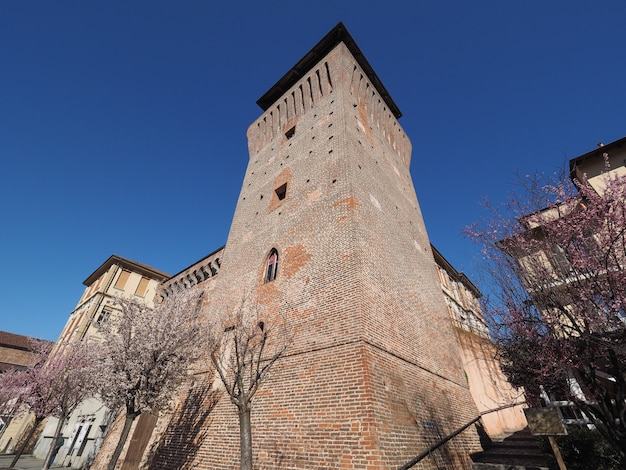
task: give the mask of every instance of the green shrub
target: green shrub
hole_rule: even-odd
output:
[[[568,470],[620,470],[626,468],[626,462],[620,462],[619,456],[603,436],[596,432],[588,429],[574,428],[568,428],[568,436],[556,436],[557,443]],[[539,439],[543,452],[549,457],[551,469],[559,469],[547,437]]]

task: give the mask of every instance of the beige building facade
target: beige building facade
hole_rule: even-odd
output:
[[[434,246],[433,251],[438,268],[442,290],[461,350],[463,365],[471,394],[478,410],[483,415],[481,421],[485,431],[491,439],[499,439],[523,428],[527,425],[523,409],[526,408],[523,390],[513,388],[508,382],[496,358],[496,349],[489,336],[489,330],[480,303],[481,293],[465,274],[456,270]]]
[[[162,282],[170,276],[149,266],[114,255],[112,255],[83,282],[85,289],[75,308],[71,313],[52,353],[62,352],[63,346],[69,342],[92,336],[97,337],[97,326],[107,321],[110,317],[115,315],[115,298],[127,298],[152,304]],[[72,414],[63,427],[61,432],[64,442],[55,459],[55,463],[78,468],[92,461],[115,415],[115,411],[107,409],[99,399],[92,398],[83,402]],[[57,421],[55,417],[49,417],[46,422],[32,453],[39,458],[45,458],[51,444]]]

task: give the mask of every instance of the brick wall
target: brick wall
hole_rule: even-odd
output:
[[[0,370],[26,367],[29,366],[32,359],[32,353],[33,352],[14,348],[10,346],[4,346],[0,345]]]
[[[24,336],[2,331],[0,331],[0,372],[4,370],[11,370],[17,368],[24,368],[30,365],[32,358],[32,349],[31,338]]]
[[[358,341],[305,353],[287,356],[277,364],[270,377],[255,397],[252,414],[253,444],[256,469],[343,468],[393,469],[405,463],[437,440],[455,429],[460,419],[467,421],[476,415],[463,387],[452,386],[445,380],[392,356],[362,341]],[[225,394],[205,408],[197,404],[206,402],[207,394],[192,405],[188,396],[161,438],[161,444],[150,468],[167,469],[191,468],[220,469],[239,468],[239,439],[236,409]],[[416,468],[468,468],[468,452],[479,450],[471,430],[455,439],[453,446],[436,452]]]

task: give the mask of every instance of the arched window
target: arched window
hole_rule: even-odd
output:
[[[267,265],[265,278],[265,282],[269,282],[274,280],[276,278],[278,266],[278,254],[277,250],[273,248],[270,253],[267,259]]]

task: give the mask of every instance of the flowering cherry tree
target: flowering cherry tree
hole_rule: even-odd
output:
[[[553,394],[572,400],[620,453],[623,458],[626,454],[626,177],[606,170],[591,186],[589,181],[573,182],[561,177],[545,184],[538,178],[528,178],[521,195],[514,195],[504,208],[492,208],[492,217],[466,230],[469,235],[482,244],[486,270],[490,275],[492,290],[487,307],[494,337],[499,347],[504,370],[513,386],[525,387],[529,402],[538,406],[541,388]]]
[[[40,409],[36,406],[32,408],[28,408],[28,403],[40,402],[36,397],[31,397],[30,394],[33,389],[32,385],[35,375],[40,375],[34,369],[41,367],[41,360],[36,352],[34,362],[29,369],[29,373],[27,376],[27,371],[17,370],[8,371],[0,374],[0,405],[3,414],[17,416],[30,411],[34,414],[34,422],[27,435],[18,449],[11,463],[9,468],[13,468],[21,456],[25,448],[31,440],[40,423],[45,419],[48,414],[48,409]]]
[[[64,423],[79,404],[94,393],[94,378],[92,374],[94,361],[97,354],[98,346],[85,340],[77,340],[64,344],[58,344],[49,356],[43,368],[49,381],[48,385],[51,397],[49,403],[55,407],[50,414],[58,418],[57,425],[54,432],[49,450],[44,461],[43,469],[47,469],[52,463],[51,459],[55,453],[55,448]]]
[[[114,469],[130,431],[133,422],[142,412],[156,412],[168,406],[177,390],[187,376],[189,366],[197,356],[200,331],[198,320],[201,300],[201,290],[193,289],[177,290],[163,299],[157,299],[154,309],[144,303],[129,299],[116,299],[116,310],[109,320],[100,326],[99,333],[102,338],[102,354],[97,367],[97,389],[102,400],[112,409],[126,408],[125,422],[116,448],[108,464],[108,469]]]
[[[33,339],[33,364],[24,371],[12,371],[0,375],[0,388],[12,396],[11,404],[18,410],[33,413],[35,420],[34,424],[11,464],[11,468],[16,464],[39,424],[48,416],[56,416],[58,420],[50,448],[44,462],[44,470],[49,467],[54,448],[64,422],[79,404],[92,393],[92,378],[90,374],[92,362],[91,346],[79,341],[58,345],[51,351],[54,344]]]

